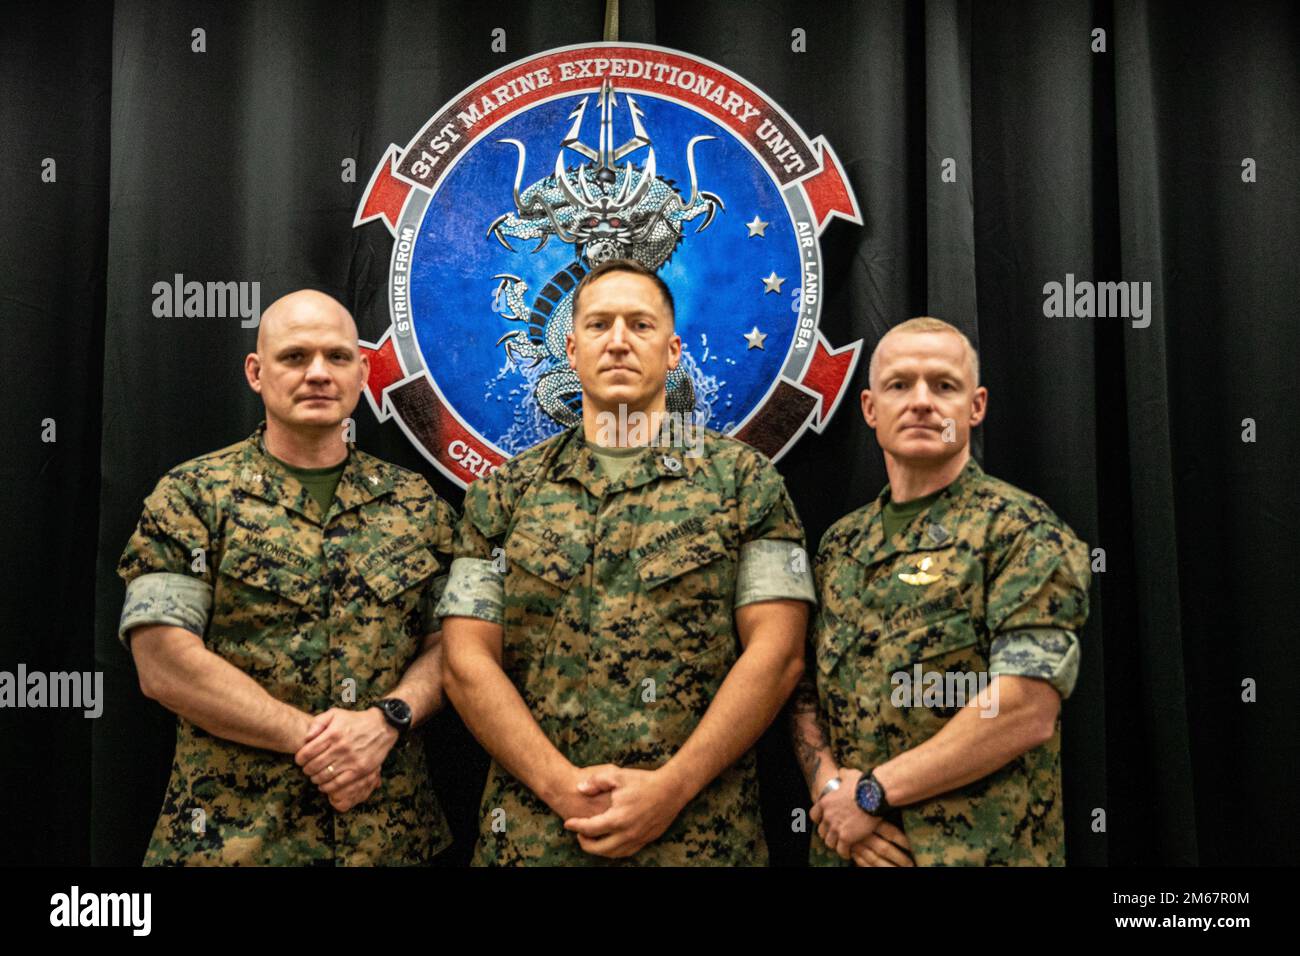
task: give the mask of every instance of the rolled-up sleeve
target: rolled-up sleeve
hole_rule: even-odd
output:
[[[457,525],[452,549],[454,557],[446,585],[436,610],[439,617],[459,616],[472,617],[498,624],[504,623],[505,581],[505,560],[500,531],[503,513],[496,484],[496,476],[474,482],[467,490],[463,513]]]
[[[1073,690],[1079,670],[1080,648],[1077,636],[1087,618],[1089,574],[1086,546],[1065,526],[1050,522],[1040,522],[1023,529],[1008,545],[988,587],[987,623],[991,637],[989,673],[1031,677],[1048,681],[1065,699]]]
[[[742,465],[738,490],[741,543],[734,601],[735,607],[767,600],[796,599],[816,604],[815,586],[809,557],[806,550],[803,527],[782,477],[769,460],[754,451]]]
[[[212,603],[212,587],[201,579],[181,574],[155,572],[143,574],[129,582],[118,628],[119,639],[126,645],[131,628],[146,625],[169,625],[176,626],[202,637],[206,630]]]
[[[735,607],[771,600],[801,600],[816,604],[815,587],[806,551],[800,542],[766,538],[747,542],[741,546],[734,603]]]
[[[119,561],[116,572],[128,586],[118,630],[119,638],[126,645],[131,628],[155,623],[181,627],[202,637],[206,630],[212,603],[213,575],[208,524],[204,516],[204,504],[190,476],[173,472],[163,477],[145,501],[141,518]]]
[[[1064,699],[1069,697],[1076,683],[1079,667],[1079,641],[1071,631],[1040,628],[997,635],[991,644],[989,672],[992,677],[1001,674],[1037,678],[1048,681]]]
[[[439,618],[454,616],[472,617],[498,624],[504,623],[504,584],[503,575],[492,561],[481,559],[464,557],[455,559],[441,600],[437,608]]]

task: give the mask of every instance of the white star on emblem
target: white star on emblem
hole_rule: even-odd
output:
[[[754,219],[746,225],[749,231],[748,234],[749,237],[757,236],[765,238],[765,229],[770,223],[761,220],[756,214]]]
[[[767,336],[765,333],[760,333],[755,325],[750,333],[743,334],[748,343],[748,349],[752,349],[757,348],[761,350],[765,350],[763,342]]]
[[[775,292],[780,294],[782,282],[787,281],[782,277],[778,277],[774,270],[766,277],[761,280],[765,286],[765,294]]]

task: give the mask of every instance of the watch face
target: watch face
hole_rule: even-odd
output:
[[[878,784],[872,778],[865,778],[860,782],[857,794],[857,801],[860,808],[869,813],[873,814],[878,810],[882,793]]]
[[[389,714],[396,720],[400,722],[409,722],[411,715],[411,710],[408,704],[403,701],[396,699],[389,699],[385,701],[385,706]]]

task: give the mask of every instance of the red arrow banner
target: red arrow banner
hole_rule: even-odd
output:
[[[401,150],[398,146],[391,144],[372,176],[359,211],[353,225],[358,226],[376,219],[382,219],[391,233],[396,234],[396,228],[401,212],[411,188],[410,184],[393,176]]]
[[[820,168],[815,174],[801,181],[801,185],[816,218],[818,236],[824,230],[831,216],[836,216],[859,225],[863,222],[855,197],[848,187],[845,174],[834,151],[822,135],[812,141],[814,146],[820,153]]]
[[[390,330],[383,336],[378,344],[373,346],[363,342],[359,343],[359,351],[369,359],[370,371],[366,386],[366,391],[373,410],[380,421],[386,420],[390,414],[389,409],[385,408],[383,393],[387,387],[401,380],[404,376],[394,345]]]
[[[813,357],[804,373],[801,384],[821,397],[812,425],[813,429],[820,433],[836,409],[847,388],[857,361],[861,346],[861,339],[838,349],[831,350],[819,331]]]

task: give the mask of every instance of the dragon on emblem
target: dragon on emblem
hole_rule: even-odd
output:
[[[574,246],[575,260],[552,276],[529,306],[525,296],[530,286],[519,275],[498,274],[493,307],[508,320],[527,324],[527,329],[510,329],[498,341],[512,361],[524,361],[532,368],[545,361],[552,365],[537,379],[535,399],[547,416],[567,427],[581,421],[581,384],[575,371],[568,366],[564,342],[572,327],[572,293],[587,270],[612,258],[631,258],[656,271],[667,263],[683,239],[684,223],[704,216],[694,232],[701,232],[725,206],[719,196],[698,189],[694,157],[695,144],[715,137],[701,134],[690,139],[685,153],[690,177],[690,196],[684,200],[672,181],[657,176],[655,154],[640,118],[644,115],[632,97],[624,93],[634,135],[616,149],[613,145],[612,109],[618,105],[610,81],[606,78],[599,95],[601,110],[600,148],[593,149],[580,141],[579,134],[588,99],[584,97],[570,116],[574,121],[556,157],[554,172],[520,191],[527,153],[523,143],[512,138],[499,141],[517,147],[519,155],[513,191],[515,210],[496,218],[486,232],[513,253],[509,238],[538,242],[532,252],[540,251],[553,236]],[[695,394],[690,375],[681,364],[669,373],[666,384],[668,410],[689,415],[695,409]],[[624,157],[650,146],[644,167],[624,161]],[[572,149],[589,161],[565,168],[564,149]]]

